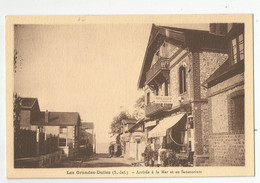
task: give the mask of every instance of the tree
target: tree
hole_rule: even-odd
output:
[[[144,95],[142,96],[136,100],[136,104],[134,105],[135,109],[133,113],[133,116],[138,120],[142,119],[143,117],[144,119],[145,114],[144,109],[145,103],[145,99]]]
[[[20,150],[19,146],[20,144],[19,142],[20,126],[20,119],[21,103],[21,97],[18,96],[17,93],[14,93],[13,98],[13,120],[14,136],[14,158],[18,158],[20,153],[19,148]]]
[[[126,119],[130,119],[131,117],[131,115],[126,111],[121,111],[118,115],[114,117],[110,127],[111,131],[110,134],[115,135],[115,134],[119,134],[121,131],[121,126],[122,120]]]
[[[22,55],[20,55],[18,51],[15,49],[14,52],[13,62],[14,60],[13,64],[14,68],[14,73],[17,73],[19,69],[21,73],[22,69],[22,65],[23,61]]]

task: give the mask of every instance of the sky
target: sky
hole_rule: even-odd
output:
[[[18,52],[17,72],[15,74],[14,90],[22,97],[33,97],[38,98],[41,112],[47,110],[61,112],[79,112],[83,122],[94,122],[97,143],[104,143],[110,141],[110,124],[115,116],[122,110],[127,110],[131,113],[134,109],[135,101],[144,93],[136,88],[151,29],[151,24],[86,24],[84,25],[19,25],[15,27],[15,48]],[[208,29],[208,25],[180,25],[179,27],[201,29]]]

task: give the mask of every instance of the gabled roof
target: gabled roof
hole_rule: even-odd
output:
[[[138,121],[135,119],[125,119],[121,121],[123,122],[121,123],[128,124],[134,124]]]
[[[81,124],[81,128],[84,129],[94,129],[94,123],[92,122],[82,122]]]
[[[37,102],[38,104],[38,102],[37,98],[21,98],[21,108],[24,109],[31,109]]]
[[[45,122],[45,112],[43,112],[41,111],[38,117],[38,120],[33,121],[32,120],[31,125],[35,125],[52,126],[72,126],[77,125],[80,120],[80,117],[78,112],[48,112],[49,114],[49,121],[47,122]]]
[[[150,35],[143,62],[138,82],[138,88],[142,88],[144,86],[146,78],[146,73],[149,69],[153,60],[153,56],[158,46],[163,43],[165,39],[171,40],[171,43],[179,47],[184,49],[188,47],[192,50],[194,49],[207,50],[219,51],[223,52],[227,50],[226,40],[224,36],[219,36],[211,34],[207,31],[187,29],[173,27],[163,26],[158,26],[153,24],[152,26]]]

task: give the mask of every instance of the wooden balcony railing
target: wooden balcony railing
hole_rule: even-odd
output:
[[[165,70],[167,70],[168,72],[169,68],[169,63],[170,63],[168,59],[164,58],[162,58],[158,60],[150,69],[150,70],[147,71],[146,76],[146,82],[149,83],[154,77],[160,73],[160,71]]]
[[[151,116],[157,114],[164,111],[169,110],[172,108],[172,104],[168,104],[156,103],[153,102],[148,104],[145,107],[145,116],[148,116],[146,117]]]

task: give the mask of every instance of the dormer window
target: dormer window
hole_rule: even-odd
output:
[[[240,61],[244,60],[244,36],[245,35],[241,34],[240,35],[233,39],[232,38],[231,45],[231,59],[233,64],[235,64],[239,62]]]

